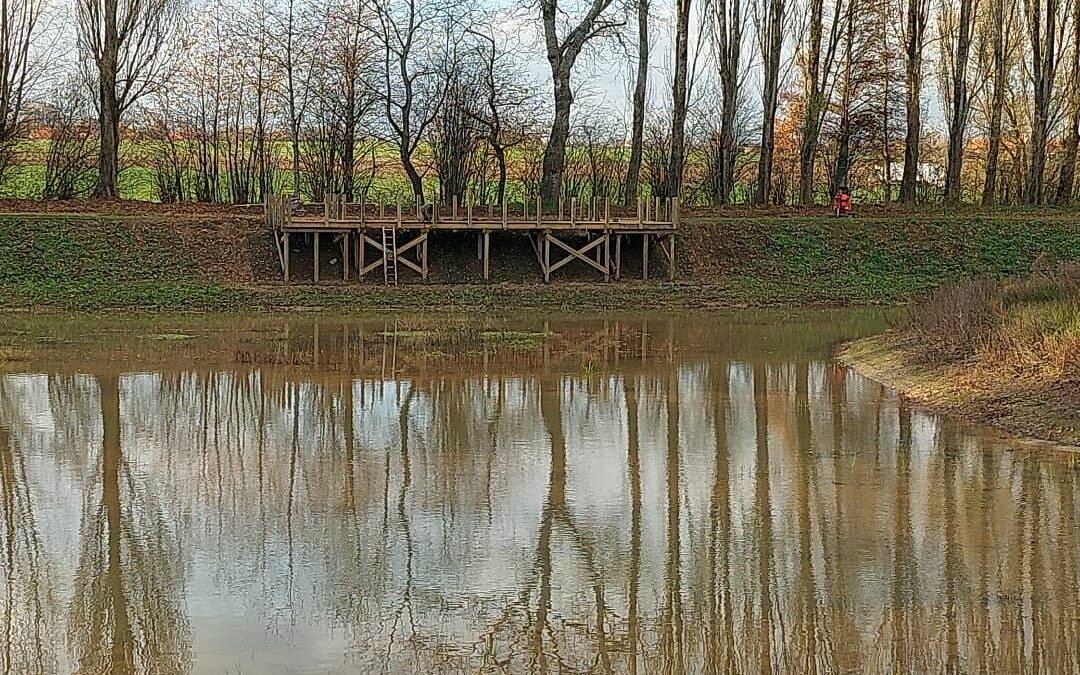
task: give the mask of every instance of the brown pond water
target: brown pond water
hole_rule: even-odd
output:
[[[567,319],[525,317],[481,324],[441,319],[205,318],[105,321],[7,318],[0,327],[0,478],[0,672],[109,674],[462,673],[1080,673],[1080,544],[1076,463],[1065,456],[1025,451],[1006,439],[909,408],[892,393],[831,361],[832,344],[882,329],[884,316],[868,312],[772,313]]]

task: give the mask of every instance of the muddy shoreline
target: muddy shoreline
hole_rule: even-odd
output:
[[[1080,404],[1073,383],[1054,383],[990,376],[964,364],[947,366],[921,365],[905,344],[905,335],[899,331],[890,331],[881,335],[858,339],[841,345],[836,353],[837,359],[862,375],[894,390],[920,408],[990,427],[1009,435],[1026,446],[1080,453]]]

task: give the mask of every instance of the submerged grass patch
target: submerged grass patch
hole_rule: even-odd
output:
[[[543,344],[550,336],[549,332],[507,331],[482,331],[480,336],[484,343],[493,346],[504,346],[514,348],[532,348]]]

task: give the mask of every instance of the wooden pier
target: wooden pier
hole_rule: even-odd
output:
[[[598,200],[559,202],[556,209],[544,210],[540,198],[515,205],[459,205],[456,198],[449,207],[416,203],[346,203],[342,195],[327,195],[320,214],[295,212],[287,197],[269,194],[264,204],[267,224],[271,228],[284,280],[290,281],[290,248],[294,234],[310,239],[313,250],[313,281],[320,281],[320,247],[325,236],[331,246],[341,247],[343,280],[348,281],[353,271],[358,282],[373,274],[381,276],[385,284],[398,284],[400,271],[410,272],[423,281],[429,277],[429,235],[436,231],[457,232],[477,237],[477,256],[482,264],[484,279],[490,279],[492,250],[491,233],[508,232],[529,238],[544,282],[550,282],[555,272],[575,262],[594,271],[606,281],[621,278],[624,241],[641,240],[642,279],[649,279],[649,257],[654,248],[661,252],[669,279],[675,279],[675,246],[679,217],[679,200],[641,199],[635,209],[620,209],[616,213],[610,203]]]

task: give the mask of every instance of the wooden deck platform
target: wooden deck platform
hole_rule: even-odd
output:
[[[381,271],[384,283],[397,284],[401,267],[416,274],[423,281],[429,276],[429,235],[437,231],[456,232],[477,236],[477,258],[482,262],[484,279],[490,279],[491,233],[508,232],[529,237],[544,281],[549,282],[555,272],[574,262],[600,273],[605,280],[621,278],[623,239],[641,237],[642,278],[649,279],[649,258],[653,245],[663,254],[669,278],[674,279],[675,242],[680,208],[677,200],[640,200],[636,214],[612,215],[611,205],[594,200],[583,206],[571,199],[568,211],[560,201],[557,210],[544,211],[538,198],[532,210],[528,201],[514,209],[508,205],[460,206],[455,201],[450,207],[392,204],[346,203],[341,195],[328,196],[319,215],[296,211],[283,196],[270,195],[265,202],[266,221],[272,231],[284,279],[290,281],[290,251],[293,235],[303,235],[313,241],[313,281],[318,282],[321,236],[330,234],[332,245],[341,246],[343,278],[348,281],[353,270],[358,281]]]

